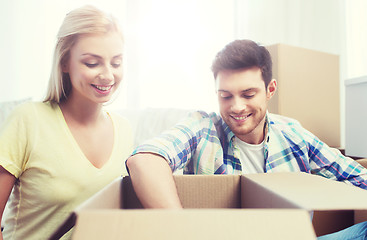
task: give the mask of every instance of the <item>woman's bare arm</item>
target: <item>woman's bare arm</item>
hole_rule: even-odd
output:
[[[0,214],[0,226],[1,224],[2,218],[5,207],[11,191],[14,185],[16,178],[2,167],[1,165],[0,168]],[[2,240],[3,239],[2,234],[0,231],[0,240]]]

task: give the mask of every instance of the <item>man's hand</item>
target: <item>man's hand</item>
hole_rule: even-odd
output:
[[[176,187],[171,170],[167,162],[163,157],[149,153],[140,153],[129,158],[126,163],[131,177],[133,186],[137,196],[145,208],[182,208],[182,206],[178,196]]]

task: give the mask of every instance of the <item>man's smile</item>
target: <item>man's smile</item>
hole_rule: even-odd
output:
[[[252,113],[245,115],[230,115],[230,117],[237,121],[242,121],[240,122],[244,121],[252,115]]]

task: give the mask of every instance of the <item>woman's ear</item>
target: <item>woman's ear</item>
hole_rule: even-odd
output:
[[[67,61],[62,61],[61,64],[61,68],[63,73],[68,73],[69,72],[69,68],[68,63]]]
[[[268,100],[272,98],[272,97],[275,93],[277,88],[277,83],[276,79],[272,79],[269,83],[267,87],[267,98]]]

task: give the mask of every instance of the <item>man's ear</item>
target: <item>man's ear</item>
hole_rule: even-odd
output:
[[[272,79],[269,83],[267,87],[267,99],[270,100],[275,93],[277,88],[277,83],[276,79]]]

